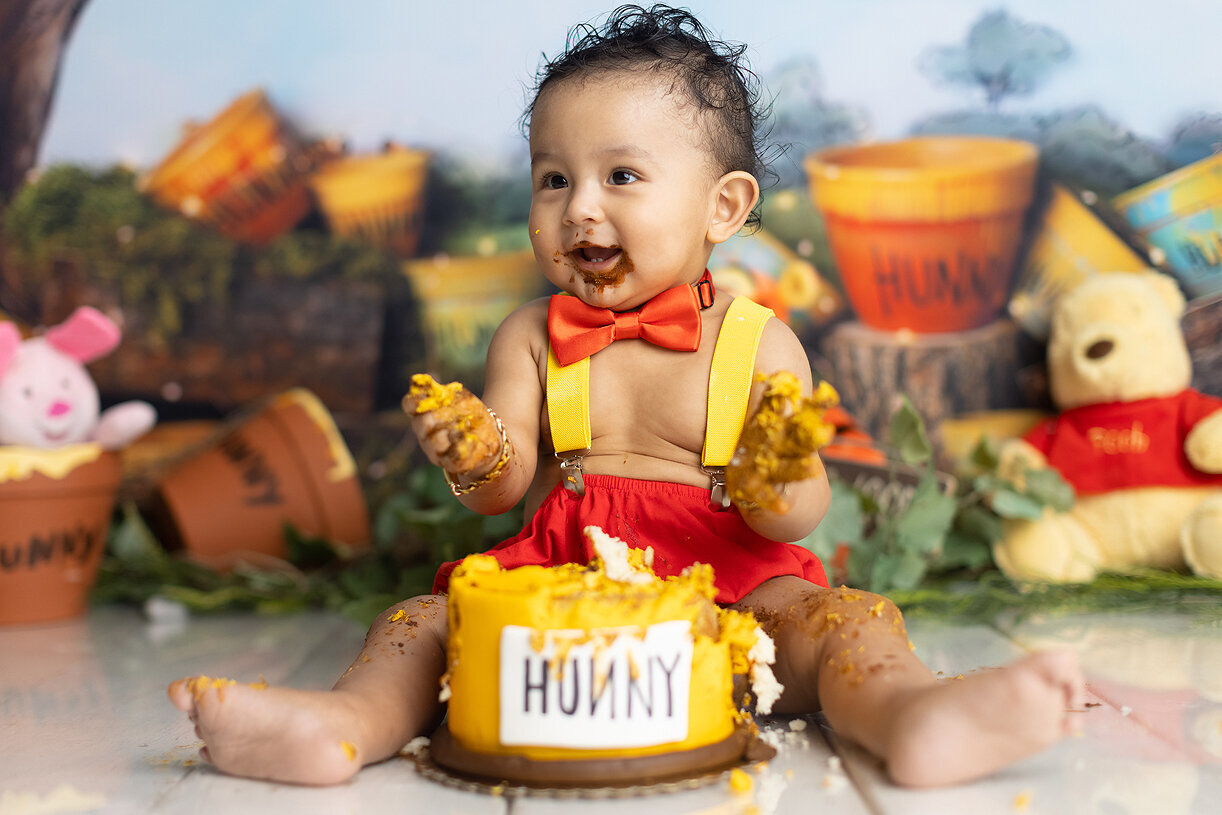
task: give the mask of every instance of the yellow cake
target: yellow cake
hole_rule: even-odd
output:
[[[504,571],[491,556],[468,556],[451,576],[448,603],[448,670],[441,695],[449,701],[448,734],[463,750],[492,757],[513,756],[540,763],[654,756],[694,751],[730,740],[744,720],[734,700],[733,675],[751,675],[760,712],[766,712],[781,690],[771,675],[772,643],[749,614],[721,609],[711,601],[716,594],[711,566],[697,564],[680,576],[660,580],[649,568],[653,551],[632,549],[593,526],[585,530],[600,555],[591,566],[525,567]]]

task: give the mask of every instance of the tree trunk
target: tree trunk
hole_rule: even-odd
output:
[[[34,166],[53,99],[64,47],[87,0],[0,0],[0,144],[0,212],[20,187],[28,171]]]
[[[1033,395],[1024,392],[1022,371],[1040,359],[1041,351],[1011,320],[1003,318],[983,327],[967,331],[927,334],[875,330],[855,321],[840,323],[821,342],[821,352],[829,367],[828,378],[840,393],[845,408],[875,438],[887,438],[890,420],[901,395],[906,395],[924,419],[933,442],[938,445],[940,421],[967,412],[1031,406]]]

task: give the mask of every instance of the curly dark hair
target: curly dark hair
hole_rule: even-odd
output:
[[[675,90],[682,90],[700,113],[709,115],[709,147],[722,173],[741,170],[760,178],[766,166],[757,142],[763,137],[759,129],[768,112],[756,109],[760,103],[759,81],[744,60],[746,45],[727,43],[713,38],[703,24],[688,11],[658,4],[647,8],[627,4],[612,11],[601,27],[581,23],[569,32],[563,55],[544,63],[537,72],[534,93],[521,121],[527,131],[537,102],[547,87],[564,79],[598,71],[653,72],[672,76]]]

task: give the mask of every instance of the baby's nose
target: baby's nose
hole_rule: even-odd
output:
[[[584,187],[574,188],[569,197],[564,214],[565,222],[572,224],[601,220],[602,215],[601,205],[597,190]]]
[[[57,401],[52,404],[48,410],[48,415],[54,417],[60,416],[71,411],[72,407],[69,403],[62,401]]]

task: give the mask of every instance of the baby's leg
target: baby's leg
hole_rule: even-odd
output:
[[[445,667],[445,600],[435,596],[408,600],[380,615],[369,631],[362,651],[331,691],[308,691],[243,684],[201,676],[176,681],[168,687],[172,704],[189,714],[199,737],[206,743],[200,755],[228,774],[285,782],[316,785],[340,783],[355,774],[360,767],[395,755],[412,737],[429,733],[440,719],[439,680]]]
[[[949,785],[981,777],[1045,748],[1070,732],[1068,709],[1082,705],[1083,683],[1074,653],[1066,652],[1036,653],[1005,667],[940,682],[912,653],[900,612],[891,602],[873,594],[845,589],[823,589],[793,578],[776,578],[748,594],[738,606],[751,609],[777,644],[776,674],[786,689],[774,708],[778,713],[822,710],[834,729],[882,758],[895,783],[916,787]]]

